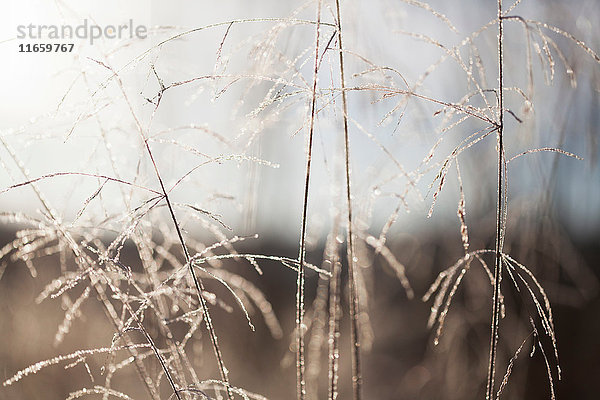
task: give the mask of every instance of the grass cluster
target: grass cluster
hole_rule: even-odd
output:
[[[55,347],[68,340],[71,327],[86,316],[85,304],[96,302],[114,334],[102,347],[78,350],[33,364],[4,379],[1,391],[50,366],[85,367],[91,384],[73,390],[67,398],[131,399],[141,386],[149,399],[264,399],[262,395],[238,387],[230,377],[228,349],[221,344],[215,313],[240,313],[252,332],[259,314],[274,341],[285,336],[282,319],[294,319],[292,315],[276,315],[270,301],[249,276],[229,267],[233,261],[263,276],[263,262],[275,262],[296,278],[295,328],[289,343],[295,357],[296,399],[337,398],[341,385],[351,385],[353,400],[366,399],[363,357],[375,340],[369,312],[372,260],[381,259],[393,273],[409,299],[419,296],[432,307],[428,322],[438,346],[458,295],[474,268],[483,272],[466,291],[487,301],[484,315],[469,316],[461,309],[457,320],[483,320],[489,331],[489,346],[478,354],[473,371],[488,400],[504,397],[514,369],[527,352],[538,352],[544,364],[551,399],[561,375],[557,334],[549,295],[527,260],[540,244],[528,237],[523,220],[552,209],[551,187],[544,187],[540,208],[511,196],[512,177],[529,174],[522,159],[552,157],[583,158],[562,148],[564,136],[553,138],[535,132],[540,78],[576,86],[578,70],[590,65],[596,77],[600,58],[594,49],[564,29],[535,19],[520,1],[480,5],[487,20],[473,31],[463,33],[453,19],[423,1],[409,0],[384,5],[386,18],[403,20],[401,28],[362,47],[360,38],[378,22],[362,27],[370,13],[352,2],[317,0],[301,5],[289,17],[233,19],[188,29],[160,25],[149,30],[153,45],[135,39],[79,59],[73,81],[47,121],[49,134],[31,134],[39,122],[0,136],[1,162],[7,173],[0,194],[33,193],[40,208],[38,213],[2,212],[3,221],[20,226],[15,239],[0,250],[0,258],[22,262],[35,278],[46,256],[59,257],[59,271],[36,298],[37,303],[59,298],[65,315],[54,336]],[[450,211],[456,215],[458,259],[449,261],[425,293],[419,293],[393,243],[409,210],[424,208],[423,217]],[[261,200],[270,197],[299,206],[293,232],[299,232],[297,255],[245,252],[245,244],[263,238],[251,230],[254,216],[270,219],[270,211],[261,209]],[[50,164],[39,176],[29,172],[26,148],[50,137],[68,144],[81,139],[88,155],[80,170],[60,171]],[[290,169],[299,199],[289,198],[276,189],[263,195],[258,188],[263,169],[285,169],[288,163],[303,164],[302,173]],[[193,56],[185,66],[173,65],[172,53],[193,51],[186,46],[203,35],[210,37],[212,59],[206,72],[195,66]],[[434,59],[400,50],[400,57],[391,50],[400,37],[416,49],[426,45]],[[55,182],[68,179],[74,185],[64,208],[57,206]],[[471,208],[493,197],[496,206],[470,221]],[[551,220],[544,232],[563,247],[568,241]],[[276,134],[293,144],[277,153],[266,150]],[[416,21],[431,20],[432,35],[409,23],[413,14]],[[201,376],[197,365],[215,364],[215,376]],[[517,347],[502,338],[506,327],[519,336]],[[572,279],[584,289],[591,283],[571,269]],[[131,370],[138,380],[124,384],[118,376]],[[324,250],[320,258],[310,253],[322,237]],[[307,276],[319,276],[315,287],[307,288]],[[295,151],[295,159],[271,155]],[[342,316],[347,314],[349,330],[342,329]],[[207,119],[187,122],[196,112]],[[468,332],[452,328],[454,339]],[[426,66],[418,73],[410,68],[421,63]],[[346,368],[352,379],[340,380]],[[560,259],[553,266],[573,265]],[[385,49],[373,57],[372,47]],[[409,67],[403,59],[417,58]],[[123,256],[133,248],[134,258]],[[520,315],[508,315],[516,307]]]

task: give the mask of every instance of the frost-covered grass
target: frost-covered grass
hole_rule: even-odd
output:
[[[569,119],[551,135],[539,129],[549,122],[544,83],[576,86],[579,69],[589,86],[597,83],[599,57],[592,46],[563,29],[537,19],[536,8],[517,2],[481,5],[481,12],[457,11],[445,2],[436,7],[420,1],[374,4],[385,16],[351,2],[315,0],[296,8],[289,17],[234,18],[189,28],[160,26],[150,29],[152,43],[134,40],[111,44],[75,61],[71,83],[53,111],[0,136],[4,174],[0,195],[34,196],[39,211],[3,211],[3,220],[18,226],[16,238],[1,249],[0,275],[22,262],[35,279],[46,256],[57,257],[59,266],[36,299],[37,304],[59,299],[65,316],[55,329],[54,346],[68,343],[72,326],[102,318],[113,332],[102,347],[75,350],[25,367],[4,379],[3,387],[20,385],[38,371],[54,366],[85,367],[90,382],[72,389],[69,399],[92,397],[131,399],[132,388],[144,387],[146,399],[264,398],[235,385],[227,360],[244,358],[221,345],[217,313],[239,314],[249,327],[238,335],[253,335],[260,319],[274,341],[287,339],[283,321],[295,319],[291,314],[279,315],[255,278],[269,279],[263,263],[273,262],[296,278],[295,328],[288,340],[296,361],[296,399],[337,398],[343,385],[355,400],[371,397],[363,358],[378,339],[369,315],[378,298],[371,267],[384,264],[407,296],[432,303],[428,326],[433,329],[432,346],[439,346],[450,324],[449,341],[468,343],[469,328],[456,325],[487,324],[489,347],[476,346],[474,361],[462,360],[489,400],[504,396],[528,346],[542,357],[551,399],[561,375],[558,343],[550,296],[528,260],[544,251],[555,274],[563,267],[583,297],[595,290],[595,282],[575,260],[538,241],[539,236],[559,247],[569,247],[569,238],[559,229],[552,202],[559,157],[583,169],[582,156],[565,148]],[[410,209],[421,219],[452,216],[457,235],[447,238],[460,255],[438,274],[429,289],[420,294],[409,271],[422,276],[399,249],[397,238],[408,231]],[[47,143],[68,149],[80,167],[62,171],[49,162],[36,174],[28,165]],[[297,255],[245,252],[249,241],[258,249],[265,234],[297,239]],[[214,363],[214,376],[198,375],[198,364]],[[486,304],[485,312],[469,313],[469,298]],[[454,392],[449,384],[439,397],[452,398],[475,394]],[[569,104],[561,86],[553,93],[562,107]],[[119,375],[133,370],[138,381],[122,382]],[[85,306],[94,301],[102,311],[89,316]],[[212,55],[209,69],[193,51]],[[522,189],[531,179],[539,184],[539,190]],[[282,189],[276,181],[285,178],[293,193]],[[102,359],[100,372],[91,365],[90,359]],[[235,368],[252,368],[252,364],[238,361]],[[457,302],[467,304],[452,315]],[[347,313],[349,328],[341,326]]]

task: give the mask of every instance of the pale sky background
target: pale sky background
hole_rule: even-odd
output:
[[[175,33],[200,26],[240,18],[289,16],[296,5],[286,1],[198,3],[183,1],[34,1],[26,2],[10,0],[0,18],[0,86],[0,133],[29,171],[31,178],[63,170],[111,174],[111,166],[105,149],[92,150],[99,144],[99,127],[94,120],[96,113],[104,124],[123,178],[134,178],[140,138],[115,83],[89,97],[110,76],[107,70],[88,58],[99,59],[118,69],[148,48]],[[203,167],[173,195],[177,201],[196,204],[218,214],[239,234],[255,232],[297,241],[302,201],[304,154],[304,131],[294,134],[304,119],[306,102],[300,102],[280,115],[280,121],[267,126],[250,147],[226,150],[214,139],[182,133],[182,141],[206,154],[244,154],[271,162],[272,166],[225,159],[220,165]],[[570,50],[580,82],[576,89],[567,89],[564,69],[556,56],[556,75],[551,87],[544,86],[538,58],[534,60],[536,79],[536,114],[522,126],[509,121],[509,134],[515,137],[510,155],[531,147],[556,147],[565,129],[564,149],[585,157],[583,163],[568,159],[558,160],[558,180],[553,188],[560,220],[581,236],[597,234],[600,223],[600,176],[598,158],[598,66],[581,50]],[[443,23],[423,11],[390,1],[364,2],[347,10],[346,46],[379,63],[386,63],[401,71],[410,83],[441,54],[439,49],[403,35],[399,31],[412,30],[439,38],[449,45],[457,44],[466,33],[492,18],[495,4],[486,9],[474,0],[465,2],[470,16],[439,1],[431,2],[459,28],[460,34],[451,33]],[[155,133],[182,126],[205,127],[241,144],[265,121],[247,119],[247,113],[262,100],[255,92],[244,92],[244,84],[235,84],[214,102],[210,98],[224,85],[223,80],[211,89],[210,85],[194,85],[168,90],[149,130]],[[129,98],[144,124],[149,122],[153,107],[143,98],[155,96],[158,86],[149,66],[152,62],[165,84],[213,73],[219,45],[227,26],[196,33],[152,52],[140,62],[121,71]],[[439,117],[432,117],[432,108],[415,102],[394,133],[395,121],[378,128],[377,123],[394,103],[374,103],[370,95],[350,94],[350,114],[375,133],[409,169],[416,167],[429,149]],[[126,23],[129,19],[154,29],[147,39],[135,41],[109,39],[90,45],[78,39],[73,54],[23,54],[17,52],[16,26],[30,24],[80,24],[86,17],[101,25]],[[310,212],[315,217],[310,227],[318,237],[327,232],[332,192],[340,130],[339,120],[330,114],[317,120]],[[529,2],[516,10],[559,25],[565,21],[576,21],[565,27],[600,52],[598,29],[599,4],[593,1],[581,1],[564,11],[558,2]],[[457,224],[455,177],[450,178],[432,219],[425,219],[435,188],[427,193],[432,176],[419,185],[426,200],[410,197],[411,213],[401,212],[398,224],[400,230],[427,229]],[[371,174],[390,167],[379,149],[354,127],[351,134],[353,175],[358,214],[362,215],[376,181]],[[73,218],[87,197],[99,187],[97,179],[62,177],[39,184],[52,204],[67,221]],[[463,168],[468,207],[474,216],[489,209],[488,195],[495,193],[495,182],[480,171],[481,162],[495,162],[489,149],[474,147]],[[545,186],[554,155],[547,154],[517,161],[523,168],[508,176],[515,198],[527,196]],[[275,23],[234,24],[221,51],[225,60],[233,53],[225,71],[239,71],[247,62],[238,50],[249,36],[257,38]],[[162,142],[152,144],[167,187],[198,162],[198,158]],[[460,85],[460,72],[449,63],[428,80],[422,92],[456,102],[465,91]],[[513,24],[507,40],[507,54],[521,54],[517,60],[507,57],[508,83],[524,84],[522,28]],[[41,207],[30,188],[0,194],[0,209],[34,213]],[[297,27],[286,36],[289,54],[311,54],[312,27]],[[0,189],[24,180],[5,147],[1,147]],[[380,228],[397,201],[380,200],[373,215],[374,226]],[[103,192],[107,206],[121,207],[119,187],[108,184]],[[494,42],[480,41],[483,58],[495,55]],[[314,18],[312,5],[297,17]],[[150,171],[144,184],[158,188]],[[320,81],[326,85],[331,72],[322,70]],[[488,84],[495,84],[495,71],[490,65]],[[301,71],[310,80],[310,61]],[[77,119],[82,118],[71,135],[67,135]],[[465,125],[463,137],[475,130]],[[324,9],[324,19],[331,20],[329,11]],[[328,38],[332,30],[323,29],[323,35]]]

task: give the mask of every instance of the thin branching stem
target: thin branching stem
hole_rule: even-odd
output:
[[[117,74],[117,82],[129,108],[152,164],[163,195],[176,231],[190,274],[195,286],[201,310],[204,316],[204,321],[209,334],[222,380],[226,389],[228,400],[233,400],[233,395],[228,377],[228,372],[225,366],[218,342],[218,339],[212,321],[206,301],[203,296],[205,290],[202,281],[198,278],[191,262],[191,258],[181,231],[180,225],[177,219],[166,188],[150,147],[149,140],[143,129],[141,124],[135,113],[126,93],[121,80]],[[163,87],[156,104],[155,111],[161,103]],[[103,63],[99,62],[99,64],[104,66],[114,72],[114,70]],[[170,376],[169,370],[165,368],[165,375]],[[176,398],[180,399],[179,393],[175,391]]]
[[[217,336],[211,319],[206,301],[202,295],[205,290],[202,282],[197,276],[190,259],[191,258],[183,237],[180,227],[166,189],[151,151],[148,140],[144,139],[145,145],[153,165],[171,217],[175,227],[185,258],[186,263],[189,268],[190,274],[194,283],[206,326],[209,333],[214,352],[216,357],[221,377],[226,387],[227,396],[229,400],[233,400],[233,395],[229,383],[228,375],[219,346]],[[177,398],[180,398],[179,393],[175,392]]]
[[[311,171],[312,151],[315,118],[316,114],[316,104],[319,62],[319,42],[321,10],[321,1],[319,0],[317,7],[317,19],[315,39],[315,50],[313,83],[311,100],[309,129],[308,136],[303,201],[301,233],[300,238],[299,261],[297,280],[296,307],[296,347],[297,397],[298,400],[303,400],[306,395],[305,370],[304,339],[304,286],[305,282],[304,269],[304,264],[306,249],[306,238],[307,218],[310,178]]]
[[[504,145],[503,141],[504,127],[503,63],[503,33],[502,0],[498,0],[498,27],[499,31],[498,38],[498,83],[499,87],[498,92],[498,123],[497,130],[498,144],[497,148],[498,156],[498,170],[496,220],[496,236],[495,251],[496,255],[495,259],[493,293],[493,303],[490,342],[490,347],[486,395],[486,400],[493,400],[494,396],[495,376],[500,308],[500,290],[502,274],[502,245],[504,206],[503,180],[504,160]]]
[[[162,368],[169,383],[177,399],[181,400],[181,396],[172,376],[169,372],[169,369],[167,363],[161,355],[159,350],[154,341],[138,317],[136,312],[131,307],[128,301],[124,299],[122,303],[127,309],[143,334],[147,341],[149,345],[152,349]]]
[[[341,264],[337,253],[333,255],[332,266],[332,276],[330,279],[329,292],[329,341],[328,345],[329,349],[328,365],[329,371],[328,375],[329,381],[328,400],[335,400],[338,394],[339,362],[339,320],[340,284]]]
[[[347,100],[345,86],[344,53],[342,38],[341,13],[340,8],[340,0],[336,0],[337,33],[338,37],[340,73],[340,83],[342,91],[343,124],[344,126],[344,146],[346,189],[347,215],[347,251],[349,278],[350,294],[351,344],[352,342],[352,366],[353,400],[360,400],[362,381],[360,363],[360,344],[358,316],[359,307],[355,273],[355,266],[353,236],[351,191],[350,168],[349,139]]]

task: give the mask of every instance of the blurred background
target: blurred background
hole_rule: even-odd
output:
[[[115,330],[92,294],[78,312],[70,312],[87,285],[76,285],[63,296],[36,301],[49,283],[79,267],[61,250],[57,232],[65,228],[80,242],[97,240],[106,246],[130,228],[151,248],[165,248],[182,261],[167,208],[158,206],[132,223],[139,210],[151,203],[160,187],[143,143],[147,139],[187,240],[196,252],[226,241],[214,254],[257,254],[296,258],[299,247],[315,36],[316,2],[279,1],[206,3],[173,2],[10,1],[1,21],[0,202],[2,217],[0,280],[0,365],[3,382],[33,363],[78,350],[110,346]],[[406,89],[446,103],[467,104],[492,119],[497,83],[497,34],[495,1],[430,1],[431,10],[419,1],[341,2],[350,124],[352,191],[361,281],[364,393],[368,399],[449,399],[484,398],[492,288],[482,263],[473,263],[453,298],[438,345],[434,345],[437,324],[427,327],[433,300],[421,301],[434,280],[468,251],[493,248],[496,228],[496,143],[494,133],[475,142],[487,125],[434,102],[402,95]],[[559,382],[549,341],[542,336],[558,398],[594,398],[593,381],[600,374],[597,313],[600,239],[600,164],[598,160],[599,72],[598,64],[600,3],[593,1],[524,1],[509,12],[528,21],[506,19],[505,61],[508,210],[504,251],[533,271],[552,303],[562,376]],[[254,285],[268,303],[282,330],[261,317],[261,301],[248,310],[257,330],[252,333],[232,294],[216,281],[207,282],[207,290],[223,302],[210,305],[232,384],[273,399],[293,398],[295,391],[294,320],[296,273],[277,261],[256,259],[262,276],[244,259],[225,260],[210,265]],[[344,259],[345,250],[342,118],[334,2],[322,2],[321,58],[308,212],[307,261],[330,271],[329,242]],[[546,365],[539,348],[532,356],[529,319],[535,307],[525,292],[515,289],[508,274],[502,284],[507,316],[501,321],[498,383],[520,345],[525,341],[502,398],[551,398]],[[73,53],[19,54],[18,44],[42,42],[15,38],[17,25],[79,25],[85,19],[101,26],[132,22],[149,28],[146,39],[63,40],[76,44]],[[0,398],[61,399],[82,388],[103,384],[109,355],[97,354],[70,368],[63,361],[0,390]],[[327,374],[326,277],[309,270],[306,286],[309,397],[327,397]],[[201,328],[186,349],[200,379],[219,379],[209,337]],[[341,309],[340,399],[351,395],[348,293],[343,289]],[[136,399],[149,396],[131,367],[114,376],[113,386]],[[120,261],[138,274],[146,268],[138,241],[124,238]],[[457,209],[463,194],[469,249],[464,246]],[[582,159],[547,151],[512,157],[537,148],[559,148]],[[159,321],[147,317],[150,334],[160,337]],[[61,342],[55,339],[66,319],[70,328]],[[401,263],[415,297],[399,278]],[[152,375],[161,371],[154,359],[145,361]],[[493,256],[484,253],[483,261],[493,267]],[[347,278],[345,259],[341,278],[345,289]],[[578,43],[561,34],[564,30],[582,41]],[[39,177],[32,185],[14,186]],[[161,395],[170,396],[165,382]]]

